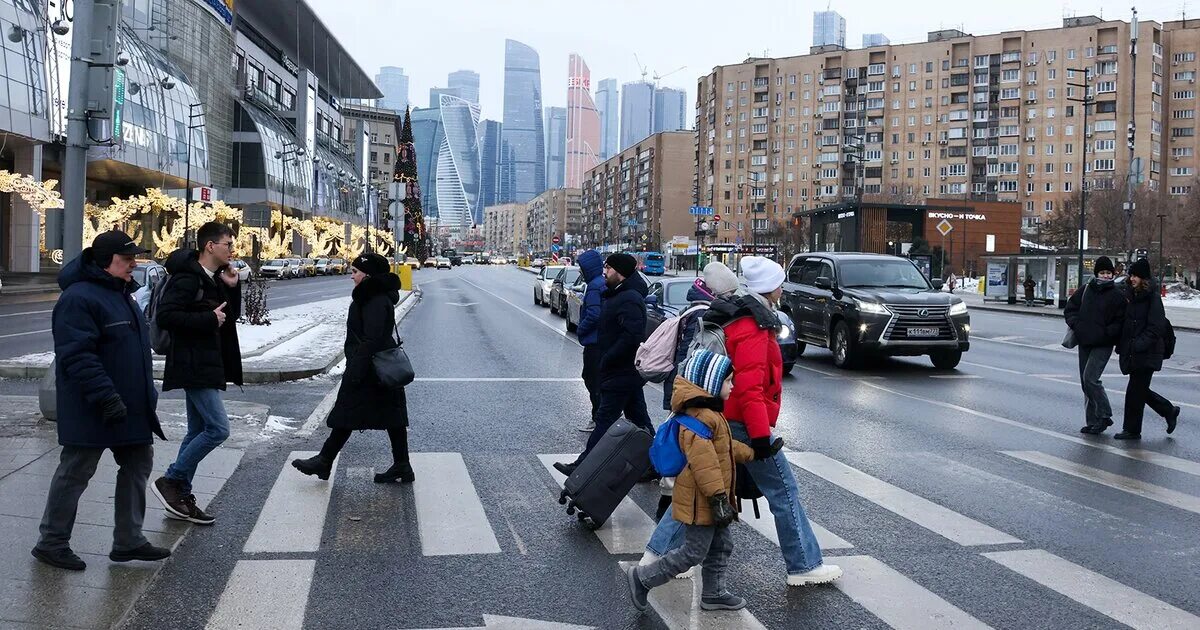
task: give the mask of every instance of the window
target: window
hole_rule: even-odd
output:
[[[1196,60],[1196,52],[1182,52],[1180,53],[1175,53],[1173,56],[1173,62],[1192,62]]]
[[[1181,71],[1173,73],[1173,80],[1178,81],[1195,81],[1195,71]]]
[[[1192,110],[1177,110],[1172,112],[1172,119],[1191,119],[1195,118],[1195,110]]]
[[[1097,140],[1094,144],[1093,152],[1111,152],[1115,150],[1115,140],[1111,139],[1106,140]]]
[[[1111,159],[1095,159],[1093,165],[1093,170],[1098,171],[1113,171],[1115,167],[1115,160]]]
[[[1191,176],[1193,173],[1193,169],[1190,167],[1174,167],[1169,170],[1169,176]]]
[[[1180,91],[1176,91],[1172,93],[1172,99],[1195,99],[1195,90],[1182,90]]]
[[[1187,195],[1191,193],[1192,187],[1190,186],[1171,186],[1169,190],[1170,195],[1176,196],[1183,195]]]
[[[1171,129],[1171,137],[1177,138],[1180,137],[1194,137],[1194,128],[1189,127],[1181,128],[1177,127]]]
[[[1002,71],[1001,76],[1001,82],[1016,82],[1020,81],[1020,70],[1016,69],[1007,69]]]

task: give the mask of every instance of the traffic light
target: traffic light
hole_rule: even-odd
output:
[[[1135,126],[1131,121],[1127,126],[1127,144],[1128,148],[1133,149],[1135,141]]]

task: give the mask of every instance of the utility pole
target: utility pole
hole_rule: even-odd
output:
[[[1164,227],[1164,220],[1167,216],[1167,214],[1161,213],[1156,215],[1160,222],[1159,259],[1159,280],[1158,284],[1160,288],[1163,287],[1163,283],[1165,272],[1166,261],[1165,252]]]
[[[187,105],[189,109],[187,131],[187,142],[185,198],[184,239],[183,248],[190,249],[195,248],[190,227],[190,206],[192,202],[192,190],[190,177],[192,148],[192,130],[205,126],[203,121],[195,124],[194,119],[204,117],[203,109],[199,114],[195,113],[195,108],[204,106],[204,103],[194,103]]]
[[[1080,214],[1079,231],[1077,240],[1078,250],[1078,279],[1077,290],[1083,289],[1085,236],[1086,228],[1086,203],[1088,190],[1086,177],[1088,164],[1087,159],[1089,143],[1088,138],[1090,132],[1088,126],[1089,108],[1094,102],[1094,95],[1090,92],[1091,74],[1091,67],[1084,69],[1074,68],[1068,69],[1075,73],[1081,72],[1084,74],[1083,83],[1068,83],[1069,86],[1081,88],[1084,90],[1083,98],[1068,98],[1069,101],[1080,103],[1083,108],[1083,144],[1081,152]]]
[[[86,188],[87,152],[90,144],[107,143],[112,139],[113,125],[104,123],[113,119],[117,106],[114,101],[114,79],[117,62],[116,33],[121,11],[121,0],[75,0],[73,7],[72,53],[67,108],[67,134],[63,168],[64,225],[63,253],[65,262],[81,254]]]
[[[1140,179],[1140,169],[1135,155],[1136,115],[1136,92],[1138,28],[1137,9],[1133,6],[1130,30],[1130,55],[1131,81],[1129,93],[1130,103],[1130,116],[1127,128],[1127,139],[1129,154],[1129,172],[1127,181],[1126,200],[1124,204],[1125,218],[1125,240],[1126,262],[1131,264],[1133,257],[1132,232],[1133,217],[1136,210],[1136,205],[1134,201],[1134,190]]]

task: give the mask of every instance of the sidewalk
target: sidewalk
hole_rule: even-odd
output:
[[[1063,320],[1063,310],[1051,305],[1039,305],[1032,307],[1025,307],[1021,301],[1012,305],[1002,302],[984,301],[982,296],[977,293],[963,292],[957,292],[953,294],[963,299],[970,309],[976,310],[1047,317]],[[1166,315],[1175,329],[1196,332],[1200,332],[1200,309],[1167,305],[1165,309]]]
[[[55,423],[42,419],[35,396],[0,396],[0,562],[6,570],[0,586],[0,626],[37,628],[54,627],[109,628],[119,622],[165,563],[113,563],[106,557],[111,548],[116,465],[107,451],[81,500],[71,546],[89,565],[84,572],[69,572],[46,566],[29,555],[38,537],[38,527],[50,483],[60,455]],[[194,484],[198,505],[207,508],[240,463],[245,447],[270,435],[271,418],[265,405],[230,400],[225,403],[231,419],[231,438],[202,462]],[[169,442],[156,441],[153,480],[166,470],[187,428],[183,400],[161,400],[158,412]],[[193,525],[167,518],[155,498],[149,497],[143,532],[152,543],[174,549]]]
[[[343,344],[345,337],[345,317],[351,298],[345,297],[271,311],[271,326],[238,325],[239,341],[242,350],[244,383],[269,383],[302,379],[327,372],[343,358]],[[53,351],[0,360],[0,377],[32,379],[40,379],[45,375],[54,357]],[[401,300],[397,307],[397,320],[415,303],[415,291],[401,291]],[[166,358],[154,355],[155,378],[162,379]]]

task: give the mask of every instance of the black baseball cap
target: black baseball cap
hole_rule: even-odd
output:
[[[125,233],[119,230],[113,230],[98,234],[92,242],[92,252],[95,259],[99,260],[110,259],[115,255],[139,255],[149,253],[150,250],[140,246],[130,237]]]

